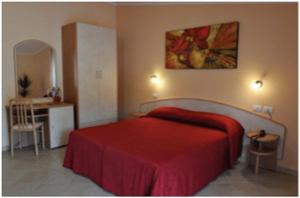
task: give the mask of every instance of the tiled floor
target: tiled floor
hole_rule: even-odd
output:
[[[56,195],[65,196],[69,195],[78,196],[82,195],[89,196],[112,196],[112,194],[104,190],[87,178],[77,175],[70,170],[62,167],[62,161],[64,156],[65,148],[53,150],[46,150],[41,152],[39,157],[35,157],[32,149],[27,148],[22,150],[16,150],[15,157],[11,158],[8,152],[3,152],[2,161],[2,193],[4,196],[13,195],[18,196],[22,195],[33,196],[37,195],[46,196]],[[236,195],[244,196],[261,195],[297,195],[298,191],[297,177],[265,170],[261,170],[259,175],[254,175],[252,171],[244,168],[243,164],[238,164],[235,169],[226,171],[195,195],[213,195],[217,196]]]

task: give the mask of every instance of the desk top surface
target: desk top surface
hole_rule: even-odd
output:
[[[53,108],[60,107],[69,106],[73,106],[73,104],[69,103],[60,102],[62,103],[56,103],[52,102],[54,103],[47,103],[33,104],[33,109],[44,109]]]
[[[53,102],[51,103],[39,103],[33,104],[33,108],[34,110],[43,109],[55,108],[59,107],[72,106],[74,105],[70,103],[66,103],[62,102],[58,103]],[[9,105],[7,105],[6,108],[9,108]]]

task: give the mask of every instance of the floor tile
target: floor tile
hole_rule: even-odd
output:
[[[11,158],[8,152],[2,152],[2,194],[5,196],[89,196],[113,196],[113,194],[106,191],[88,178],[81,176],[62,166],[65,150],[65,148],[50,150],[46,149],[41,151],[38,157],[34,156],[33,148],[28,147],[21,150],[15,150],[15,157]],[[267,170],[260,170],[259,175],[255,175],[251,169],[245,167],[242,163],[238,163],[235,169],[226,171],[194,195],[199,196],[272,196],[297,195],[298,191],[298,177]]]

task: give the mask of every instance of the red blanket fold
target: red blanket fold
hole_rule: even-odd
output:
[[[112,124],[82,129],[75,131],[70,134],[69,141],[64,161],[64,167],[71,168],[74,172],[88,177],[104,188],[118,195],[137,196],[149,195],[158,196],[177,196],[192,195],[203,187],[227,168],[233,164],[229,163],[238,156],[241,136],[243,132],[242,128],[234,127],[225,132],[221,130],[167,120],[149,117],[144,117],[120,122]]]

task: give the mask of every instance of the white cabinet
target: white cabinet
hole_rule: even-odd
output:
[[[75,23],[63,26],[62,30],[63,60],[64,90],[64,101],[73,103],[75,104],[76,126],[78,128],[111,122],[117,120],[117,53],[116,32],[112,29],[81,23]]]
[[[65,145],[69,142],[68,141],[69,134],[73,129],[74,131],[74,118],[73,105],[67,105],[69,106],[53,107],[49,108],[48,112],[49,116],[49,148],[53,148]]]

